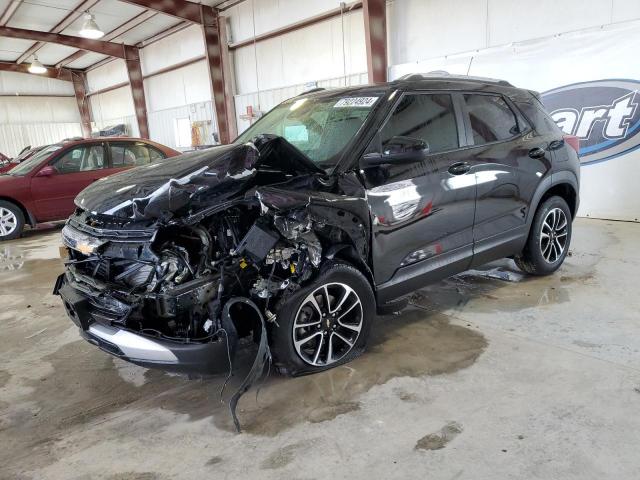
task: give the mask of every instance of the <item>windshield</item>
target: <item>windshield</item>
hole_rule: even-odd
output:
[[[43,148],[45,147],[36,147],[26,150],[16,157],[14,160],[17,163],[19,163],[26,158],[34,154],[34,150],[38,150]]]
[[[244,143],[261,134],[271,134],[281,136],[311,159],[314,163],[324,166],[334,166],[348,143],[357,133],[365,121],[379,97],[375,96],[349,97],[334,97],[328,98],[318,98],[306,97],[287,100],[273,109],[238,137],[235,143]]]
[[[6,173],[13,176],[23,176],[30,172],[54,152],[62,148],[62,145],[51,145],[46,147],[18,165]]]

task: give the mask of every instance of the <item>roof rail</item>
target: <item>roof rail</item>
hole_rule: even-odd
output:
[[[404,81],[415,81],[433,79],[453,79],[465,81],[469,81],[487,83],[493,83],[505,86],[513,86],[512,84],[504,80],[494,79],[485,77],[481,77],[465,75],[451,74],[443,70],[439,70],[426,73],[413,73],[402,76],[397,80]]]
[[[323,87],[317,87],[303,92],[295,96],[300,96],[315,92],[327,90]]]

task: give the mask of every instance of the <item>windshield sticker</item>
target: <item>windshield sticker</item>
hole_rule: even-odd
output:
[[[334,108],[347,108],[355,107],[366,108],[370,108],[377,101],[379,97],[349,97],[340,99],[334,106]]]

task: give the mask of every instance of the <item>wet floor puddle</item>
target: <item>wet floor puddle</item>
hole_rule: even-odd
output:
[[[576,283],[594,281],[589,269],[573,268],[552,282],[524,277],[506,261],[482,270],[467,272],[415,293],[408,308],[402,314],[377,318],[366,353],[349,364],[319,374],[296,378],[285,378],[273,374],[260,386],[257,398],[255,385],[240,401],[238,412],[244,432],[271,436],[302,422],[322,422],[359,409],[361,394],[396,377],[417,377],[451,373],[472,365],[487,346],[486,340],[477,330],[451,323],[449,314],[472,304],[479,311],[514,310],[567,301]],[[79,426],[89,428],[130,409],[143,410],[163,409],[186,415],[193,420],[211,417],[216,426],[226,431],[234,431],[226,403],[220,403],[220,390],[225,377],[192,380],[130,365],[110,357],[85,342],[79,340],[64,345],[50,354],[39,357],[38,362],[50,365],[49,373],[37,379],[19,378],[19,386],[29,389],[26,408],[16,409],[0,402],[0,436],[13,439],[0,454],[0,464],[17,462],[28,453],[33,461],[33,449],[39,449],[42,461],[54,453],[49,451],[66,430]],[[36,310],[48,307],[47,316],[56,320],[51,330],[66,330],[69,326],[62,308],[48,292],[62,265],[56,258],[30,260],[28,250],[19,271],[0,273],[0,296],[5,296],[6,286],[13,285],[24,297],[15,308],[25,310],[27,302],[36,303]],[[34,278],[44,299],[40,304],[24,295]],[[243,377],[241,367],[224,393],[227,400]],[[448,430],[424,441],[428,449],[439,442],[436,437],[450,441]],[[11,375],[0,370],[0,388],[11,386]],[[399,400],[413,401],[412,394],[398,391]],[[11,338],[1,342],[4,346],[16,340]]]

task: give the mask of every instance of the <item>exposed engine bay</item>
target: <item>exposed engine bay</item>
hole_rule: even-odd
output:
[[[338,255],[368,271],[369,217],[364,192],[355,174],[328,175],[280,136],[259,136],[252,143],[214,148],[129,171],[99,181],[77,196],[77,209],[61,233],[69,254],[65,274],[58,279],[55,291],[62,296],[68,313],[87,340],[114,355],[139,364],[192,373],[216,373],[230,370],[239,341],[248,338],[259,345],[252,372],[232,400],[232,412],[238,399],[271,361],[267,331],[278,326],[278,305],[321,271],[324,263]]]

